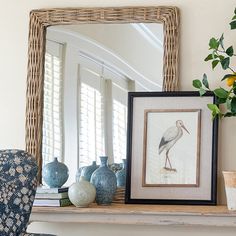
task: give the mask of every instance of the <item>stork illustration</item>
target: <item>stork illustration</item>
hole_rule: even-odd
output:
[[[181,137],[182,137],[183,133],[183,128],[189,135],[189,132],[184,125],[182,120],[177,120],[176,122],[176,126],[173,126],[167,129],[162,137],[162,138],[159,145],[159,154],[161,154],[165,149],[166,153],[166,157],[164,170],[165,169],[171,171],[176,171],[176,169],[173,169],[168,155],[170,150]],[[167,160],[169,164],[169,169],[167,166]]]

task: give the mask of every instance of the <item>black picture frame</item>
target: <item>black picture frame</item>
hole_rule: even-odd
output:
[[[210,191],[209,198],[205,199],[179,199],[175,198],[171,199],[155,198],[143,198],[132,196],[132,187],[133,189],[132,180],[132,161],[135,157],[132,156],[133,148],[133,125],[135,117],[134,116],[134,103],[136,98],[154,98],[163,97],[167,98],[170,97],[174,99],[180,97],[186,100],[191,97],[195,99],[203,99],[199,96],[199,92],[191,91],[184,91],[180,92],[129,92],[128,97],[128,121],[127,144],[127,176],[126,185],[125,204],[153,204],[176,205],[217,205],[217,169],[218,137],[218,117],[212,121],[212,128],[210,128],[212,133],[211,154],[211,174],[210,187],[209,185]],[[203,97],[211,98],[212,103],[216,104],[216,98],[213,93],[207,92]],[[205,103],[206,110],[208,110],[207,105]],[[209,118],[211,121],[211,117],[209,114]],[[201,187],[201,181],[200,184]]]

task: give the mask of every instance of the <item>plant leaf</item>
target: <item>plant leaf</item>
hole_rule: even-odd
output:
[[[224,34],[222,34],[219,40],[219,44],[220,44],[223,50],[224,50],[224,43],[223,45],[224,38]]]
[[[219,60],[216,60],[212,61],[212,69],[214,69],[220,61]]]
[[[208,61],[213,59],[213,55],[211,54],[209,54],[204,60],[204,61]]]
[[[224,114],[224,117],[232,117],[234,115],[230,112],[228,112]]]
[[[232,113],[236,113],[236,97],[233,97],[231,101],[231,111]]]
[[[228,93],[229,95],[228,91],[224,90],[226,89],[220,88],[218,88],[213,91],[216,96],[220,98],[228,98]]]
[[[231,46],[226,50],[226,54],[231,57],[232,57],[234,53],[233,46]]]
[[[202,85],[201,81],[197,79],[198,80],[193,80],[192,85],[196,88],[200,89],[202,86]]]
[[[234,80],[233,87],[233,92],[236,96],[236,82]],[[235,78],[236,80],[236,76],[235,74]]]
[[[234,18],[233,16],[232,20],[236,20],[236,15],[234,15]]]
[[[212,119],[215,119],[218,114],[219,117],[223,116],[222,115],[217,105],[215,104],[207,104],[208,108],[212,111]]]
[[[207,104],[207,106],[211,111],[215,111],[217,113],[221,112],[220,111],[217,105],[215,104]]]
[[[201,87],[199,91],[200,96],[203,96],[206,92],[206,90],[205,89]]]
[[[231,99],[228,98],[226,101],[226,105],[227,109],[231,111]]]
[[[219,55],[219,59],[222,61],[225,57],[223,55]]]
[[[230,59],[231,58],[227,57],[222,60],[221,61],[222,68],[225,70],[228,69],[230,63]]]
[[[215,38],[211,38],[209,42],[209,45],[210,49],[218,49],[219,45],[219,43],[217,39]]]
[[[235,6],[234,13],[236,16],[236,8]]]
[[[207,76],[204,72],[202,82],[204,86],[208,89],[209,89],[209,84],[207,78]]]
[[[217,105],[222,104],[226,103],[227,99],[228,98],[221,98],[217,97],[216,102],[216,104],[219,104]]]
[[[236,116],[236,113],[228,112],[225,114],[224,113],[224,117],[229,117]]]
[[[236,21],[235,20],[230,23],[231,29],[236,29]]]
[[[235,77],[236,79],[236,75],[234,74],[227,74],[222,78],[221,82],[222,81],[230,77]]]

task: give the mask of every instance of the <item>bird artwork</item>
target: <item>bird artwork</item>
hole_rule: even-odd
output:
[[[159,156],[165,149],[165,157],[166,157],[165,161],[165,165],[164,169],[168,171],[172,171],[176,172],[177,170],[173,168],[172,167],[170,160],[168,155],[170,150],[175,144],[182,136],[183,134],[183,130],[184,130],[189,134],[190,134],[189,132],[184,125],[182,120],[177,120],[176,122],[176,126],[173,126],[167,129],[161,139],[159,146]],[[167,161],[169,165],[169,167],[167,167]]]

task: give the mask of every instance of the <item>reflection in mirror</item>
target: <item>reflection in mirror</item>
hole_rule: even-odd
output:
[[[43,127],[43,143],[42,148],[43,166],[57,157],[67,165],[70,171],[70,177],[67,184],[74,182],[77,168],[91,164],[94,160],[98,161],[101,155],[109,155],[109,163],[121,163],[126,156],[127,91],[162,91],[163,75],[163,25],[155,23],[134,23],[130,24],[86,24],[62,26],[54,26],[47,28],[45,62],[44,94]]]

